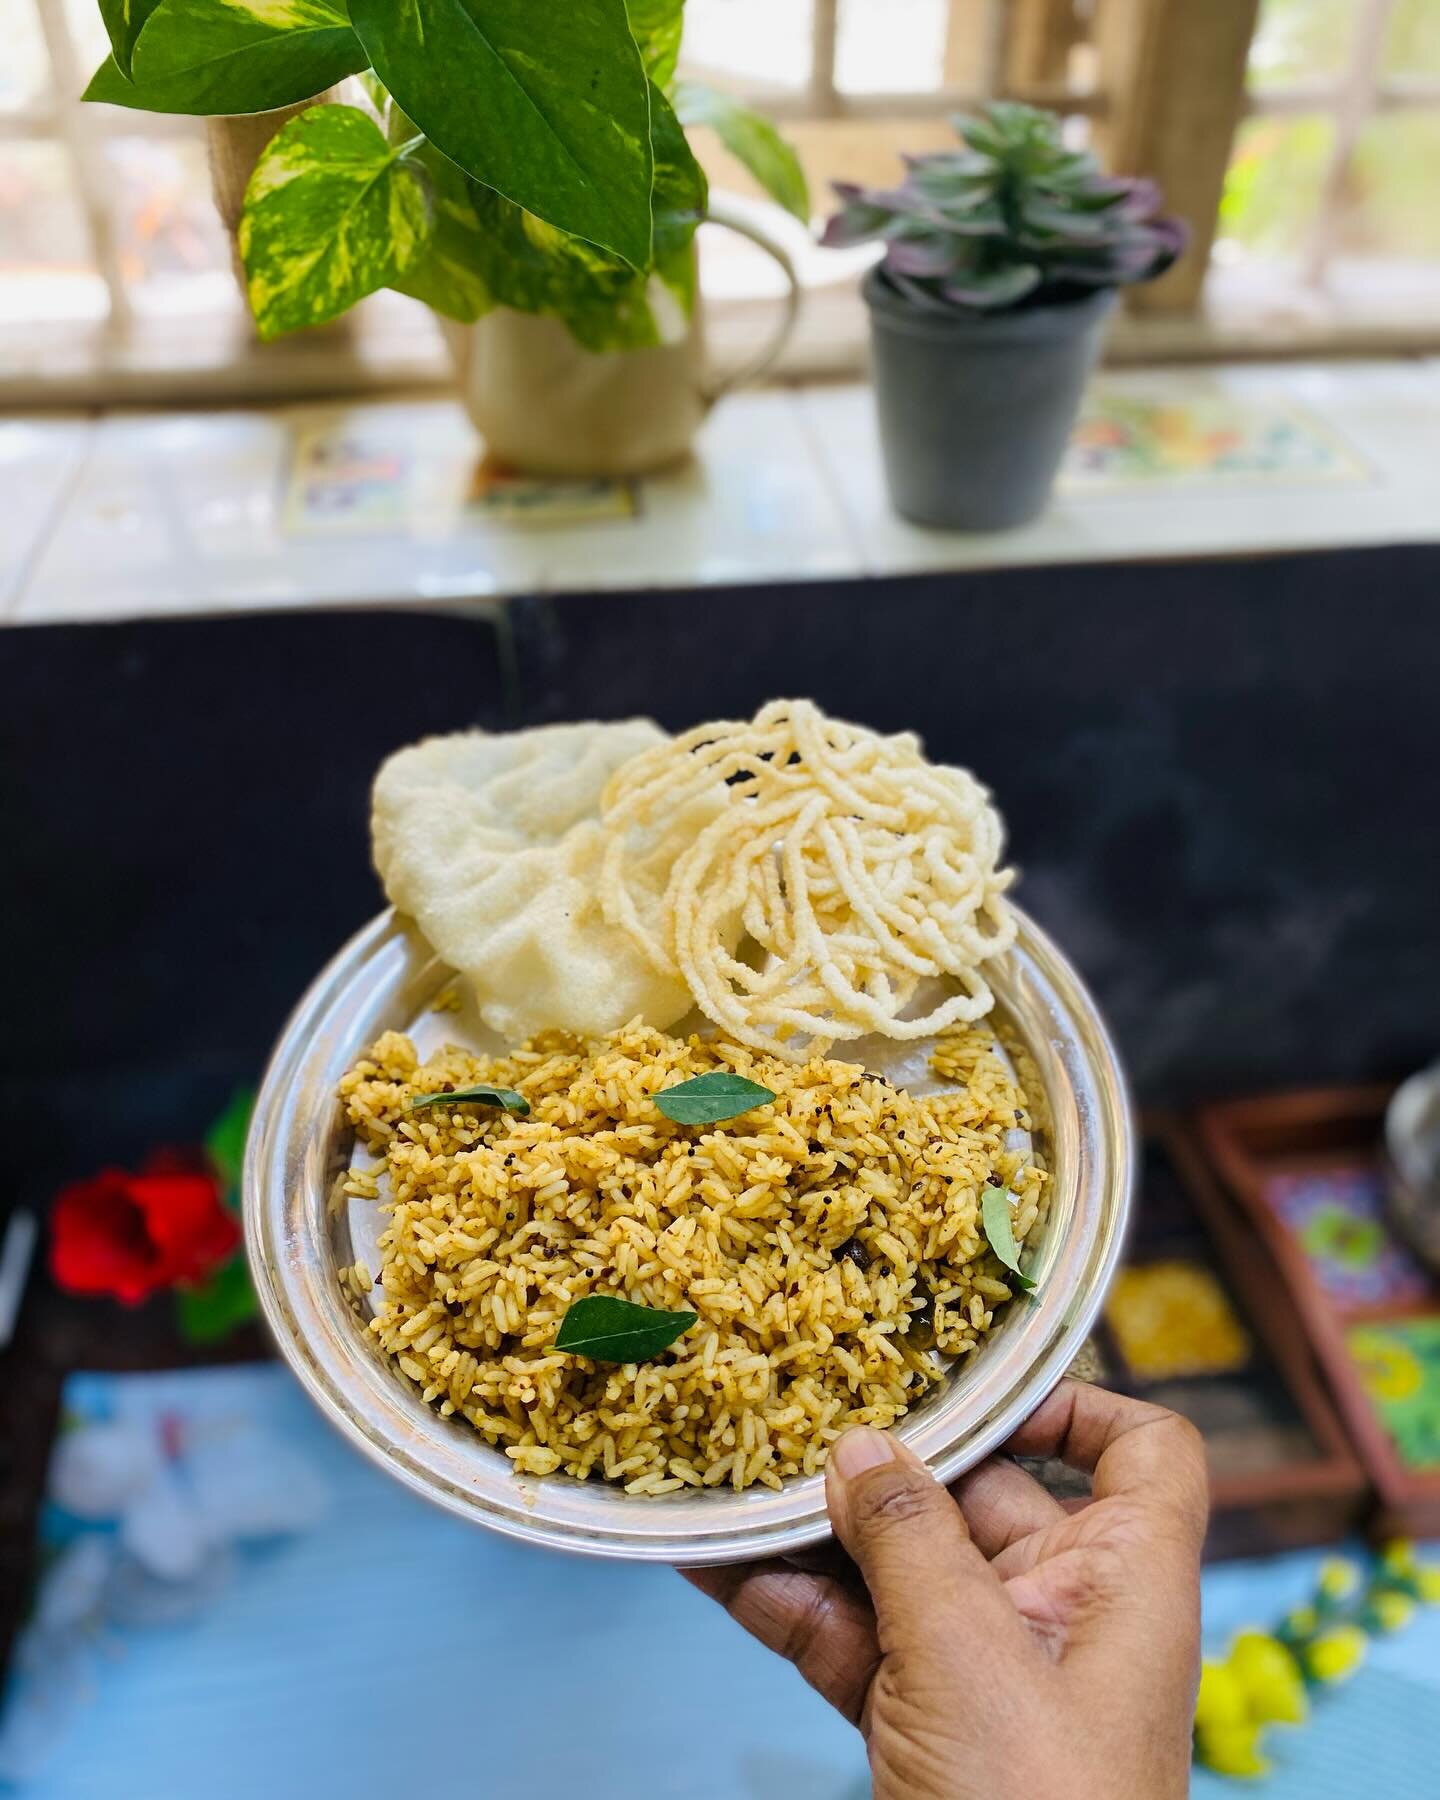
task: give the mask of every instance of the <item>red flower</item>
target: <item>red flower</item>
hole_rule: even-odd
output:
[[[111,1169],[64,1189],[54,1200],[51,1215],[50,1267],[57,1285],[74,1294],[109,1294],[133,1306],[163,1288],[200,1282],[233,1253],[240,1239],[236,1222],[221,1204],[217,1184],[209,1173],[176,1166],[176,1158],[157,1159],[139,1175]]]

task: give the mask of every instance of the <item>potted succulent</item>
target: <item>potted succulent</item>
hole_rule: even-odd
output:
[[[956,119],[960,148],[906,159],[906,177],[895,189],[871,190],[837,183],[842,209],[827,225],[823,241],[835,247],[881,239],[886,250],[863,284],[871,316],[875,382],[887,479],[896,509],[918,523],[965,530],[1017,526],[1043,509],[1118,287],[1152,278],[1171,265],[1185,244],[1181,222],[1160,215],[1160,193],[1153,182],[1107,177],[1092,154],[1065,148],[1058,115],[1014,102],[995,102],[980,117]]]
[[[235,234],[251,307],[262,339],[332,320],[381,286],[416,296],[457,329],[466,402],[496,457],[539,473],[629,473],[682,455],[710,397],[701,376],[694,231],[714,211],[684,126],[705,123],[791,213],[808,218],[806,186],[797,158],[769,123],[717,91],[676,79],[684,0],[565,0],[565,5],[499,0],[303,0],[98,0],[113,47],[84,98],[138,109],[209,116],[217,199]]]

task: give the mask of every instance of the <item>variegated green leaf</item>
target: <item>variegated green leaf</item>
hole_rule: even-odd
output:
[[[549,314],[561,319],[582,346],[596,352],[644,348],[672,340],[683,332],[694,301],[695,267],[692,236],[706,209],[706,180],[665,97],[655,88],[650,96],[655,169],[654,268],[648,275],[635,272],[619,259],[530,215],[490,190],[472,185],[472,201],[478,228],[471,245],[475,263],[496,302],[522,311]]]
[[[808,185],[797,154],[770,122],[725,93],[701,83],[681,81],[676,88],[675,103],[678,116],[686,126],[710,126],[733,156],[740,161],[772,198],[801,221],[808,222],[810,207]]]
[[[624,0],[351,0],[351,20],[376,72],[395,99],[436,147],[473,177],[548,223],[611,251],[639,269],[649,265],[651,251],[649,106],[645,73],[625,12]]]
[[[160,0],[99,0],[100,10],[112,48],[115,64],[127,80],[131,78],[131,64],[135,43],[143,26],[158,4]]]
[[[128,80],[115,55],[105,61],[92,80],[83,98],[155,112],[209,115],[254,113],[303,102],[366,66],[367,57],[349,24],[342,0],[158,0],[134,40]]]
[[[649,78],[663,90],[667,90],[675,75],[683,29],[684,0],[626,0],[626,8],[632,33],[639,48]]]
[[[476,211],[470,178],[432,145],[426,142],[414,157],[430,190],[430,229],[426,241],[413,262],[388,285],[427,304],[446,317],[465,323],[474,322],[496,304],[482,269],[486,251],[479,241],[483,228]]]
[[[401,276],[421,249],[428,227],[425,197],[418,175],[404,162],[404,147],[391,145],[371,118],[356,108],[323,104],[298,115],[271,141],[250,179],[238,235],[252,309],[262,338],[332,320],[364,296]]]

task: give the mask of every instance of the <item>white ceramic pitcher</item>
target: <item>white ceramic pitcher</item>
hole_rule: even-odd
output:
[[[690,327],[675,343],[635,350],[595,353],[582,348],[558,319],[500,308],[471,325],[446,325],[465,407],[494,461],[523,473],[576,477],[617,477],[645,473],[682,460],[711,407],[727,390],[757,377],[776,360],[793,330],[799,311],[799,283],[788,253],[748,219],[713,203],[708,219],[746,237],[770,254],[784,272],[787,286],[775,330],[761,352],[739,368],[722,375],[708,369],[704,346],[703,301],[698,292]]]

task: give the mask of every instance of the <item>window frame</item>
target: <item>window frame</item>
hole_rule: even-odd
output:
[[[1048,0],[948,0],[942,82],[936,89],[857,93],[839,87],[841,0],[812,0],[809,79],[797,89],[727,82],[723,72],[689,66],[693,73],[723,82],[782,122],[933,120],[993,96],[1025,100],[1087,117],[1103,151],[1118,171],[1154,174],[1179,208],[1198,218],[1195,250],[1162,281],[1135,292],[1112,349],[1121,358],[1389,347],[1422,351],[1440,347],[1440,277],[1381,326],[1352,305],[1326,304],[1326,279],[1336,258],[1336,222],[1363,128],[1381,112],[1440,111],[1440,76],[1387,76],[1382,55],[1397,0],[1357,0],[1350,56],[1335,78],[1251,89],[1244,64],[1259,16],[1256,0]],[[196,347],[176,349],[172,322],[161,328],[137,319],[121,269],[114,208],[115,180],[103,147],[116,128],[106,111],[80,102],[84,76],[63,0],[33,0],[52,74],[46,101],[0,116],[0,141],[53,140],[66,156],[110,310],[77,353],[0,376],[0,399],[19,405],[58,399],[169,398],[173,389],[225,398],[239,394],[288,395],[444,381],[448,367],[437,332],[417,343],[372,303],[328,333],[261,351],[247,329],[209,330],[217,351],[207,368]],[[1275,304],[1285,285],[1271,281],[1266,323],[1246,322],[1244,286],[1211,269],[1210,252],[1235,131],[1243,118],[1302,115],[1331,118],[1334,134],[1317,211],[1294,284],[1307,303]],[[820,343],[804,347],[805,372],[838,372],[854,366],[863,334],[851,320],[836,330],[832,303]],[[125,116],[125,134],[155,139],[195,136],[196,120],[137,112]],[[1063,78],[1081,60],[1090,76],[1081,86]],[[737,343],[745,337],[743,318],[728,325]]]

